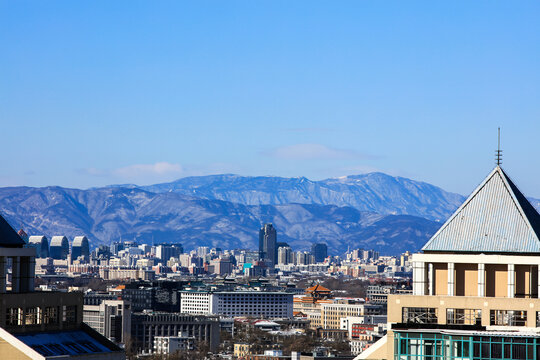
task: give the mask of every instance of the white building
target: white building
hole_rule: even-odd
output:
[[[83,305],[83,321],[88,325],[101,334],[109,339],[118,343],[124,343],[131,332],[131,313],[130,304],[123,300],[104,300],[98,305]]]
[[[240,316],[252,316],[268,318],[291,318],[293,315],[293,295],[289,293],[281,292],[245,291],[224,291],[218,292],[196,291],[181,291],[181,313],[216,315],[224,315],[233,317]]]
[[[154,353],[161,354],[174,354],[175,352],[182,351],[194,350],[195,346],[195,337],[189,337],[187,332],[179,332],[177,336],[154,336]]]

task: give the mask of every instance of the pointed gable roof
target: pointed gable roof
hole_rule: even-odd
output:
[[[480,185],[426,244],[422,249],[425,252],[510,253],[517,253],[540,254],[540,216],[534,208],[505,173],[500,166],[496,166],[493,170]]]
[[[0,247],[23,247],[25,244],[24,240],[20,237],[17,233],[0,214]]]

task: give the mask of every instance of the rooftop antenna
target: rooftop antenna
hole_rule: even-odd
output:
[[[502,164],[502,151],[500,145],[500,126],[498,129],[498,148],[497,148],[495,156],[496,160],[496,165],[499,166]]]

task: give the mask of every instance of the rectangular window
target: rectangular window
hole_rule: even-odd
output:
[[[402,310],[402,319],[403,323],[433,324],[437,323],[437,308],[427,308],[407,307],[403,307]]]
[[[43,323],[46,324],[57,324],[58,322],[58,312],[57,307],[46,307],[44,308],[43,317]]]
[[[6,325],[11,326],[23,325],[22,324],[22,309],[20,308],[7,308],[6,311]]]
[[[76,324],[77,318],[77,307],[72,305],[73,306],[64,306],[63,309],[63,319],[64,323],[72,325]]]
[[[490,310],[490,325],[507,326],[526,326],[527,320],[527,312],[519,310]]]
[[[36,307],[32,307],[30,308],[26,308],[25,320],[25,324],[28,325],[33,325],[40,324],[41,322],[39,311],[40,308]]]
[[[447,309],[447,324],[453,324],[474,325],[481,325],[481,309]]]

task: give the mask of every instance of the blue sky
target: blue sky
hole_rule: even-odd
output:
[[[532,1],[436,1],[292,1],[88,1],[0,1],[0,121],[2,128],[0,186],[22,185],[35,186],[56,185],[84,188],[115,183],[145,184],[172,180],[183,176],[222,173],[253,175],[303,176],[315,179],[378,171],[422,180],[467,195],[492,168],[497,129],[501,125],[505,169],[527,195],[540,197],[539,139],[540,123],[540,3]]]

